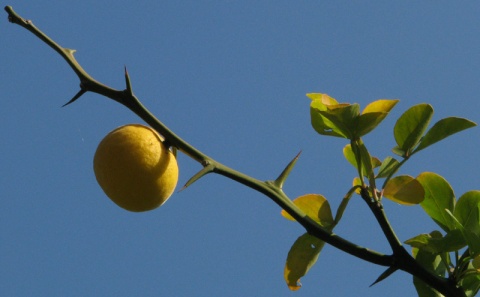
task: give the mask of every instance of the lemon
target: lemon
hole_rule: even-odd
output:
[[[138,124],[130,124],[117,128],[109,133],[99,144],[94,157],[94,170],[97,182],[109,198],[120,207],[133,212],[140,212],[154,209],[162,205],[172,195],[178,180],[178,167],[176,159],[172,152],[163,144],[163,138],[155,131],[149,127]]]

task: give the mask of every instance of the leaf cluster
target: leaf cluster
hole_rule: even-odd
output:
[[[367,105],[361,113],[359,104],[341,103],[327,94],[311,93],[306,95],[311,99],[310,110],[312,127],[321,135],[344,138],[350,141],[343,149],[343,154],[346,159],[358,172],[352,186],[343,199],[334,218],[328,200],[320,194],[309,194],[298,197],[292,201],[309,216],[324,228],[330,231],[338,224],[353,194],[358,194],[369,204],[390,243],[395,256],[402,256],[400,251],[404,250],[388,223],[382,207],[382,199],[386,198],[401,205],[420,205],[428,216],[436,223],[444,233],[437,230],[408,239],[405,243],[412,247],[412,255],[417,262],[433,275],[455,281],[456,286],[461,286],[467,296],[474,296],[480,288],[480,222],[480,191],[470,191],[464,194],[457,200],[449,183],[440,175],[430,172],[425,172],[415,177],[408,175],[396,175],[400,167],[416,153],[460,131],[476,126],[475,122],[462,118],[450,117],[439,120],[429,128],[434,109],[428,104],[418,104],[408,109],[399,117],[394,126],[393,133],[396,144],[391,150],[396,156],[388,156],[382,160],[371,155],[361,137],[371,132],[383,121],[399,100],[377,100]],[[324,245],[322,241],[306,232],[296,240],[287,256],[284,275],[288,287],[292,290],[297,290],[301,287],[300,280],[316,262]],[[420,297],[443,296],[417,276],[414,276],[414,284]],[[377,279],[376,284],[400,268],[392,266]],[[282,215],[288,219],[295,220],[283,210]],[[381,186],[377,186],[378,180],[382,180]]]

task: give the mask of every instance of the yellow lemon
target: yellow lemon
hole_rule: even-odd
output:
[[[108,197],[119,206],[129,211],[138,212],[152,210],[163,204],[172,195],[178,180],[178,167],[176,159],[172,152],[165,147],[162,137],[155,131],[149,127],[138,124],[129,124],[118,128],[110,132],[99,144],[94,157],[94,171],[98,183]]]

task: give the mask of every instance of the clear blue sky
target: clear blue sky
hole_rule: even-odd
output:
[[[371,101],[383,98],[402,100],[377,130],[365,138],[366,145],[381,159],[392,154],[394,120],[411,105],[428,102],[435,108],[434,121],[449,116],[460,116],[479,122],[480,71],[479,2],[429,1],[150,1],[10,1],[2,5],[10,5],[61,44],[77,50],[76,58],[93,77],[117,89],[124,89],[123,66],[128,66],[135,92],[145,105],[176,133],[215,159],[260,179],[273,179],[301,149],[303,153],[284,190],[291,198],[308,193],[325,194],[335,210],[356,172],[343,158],[341,151],[346,141],[318,136],[310,126],[308,92],[325,92],[343,102],[357,102],[364,106]],[[326,246],[316,266],[302,280],[303,288],[291,293],[283,281],[283,267],[290,246],[304,230],[280,216],[280,209],[266,197],[222,177],[209,175],[184,191],[174,194],[162,208],[146,213],[130,213],[114,205],[97,186],[91,165],[97,144],[114,127],[142,121],[121,105],[95,94],[87,94],[69,107],[61,108],[78,90],[78,79],[59,56],[23,28],[8,23],[5,12],[0,20],[2,66],[0,70],[2,144],[0,148],[0,291],[2,296],[321,296],[415,296],[410,276],[400,272],[372,288],[368,287],[385,268],[366,263]],[[470,129],[421,152],[406,164],[401,173],[415,175],[432,170],[447,178],[459,196],[465,191],[479,188],[479,129]],[[347,239],[385,253],[391,252],[366,206],[356,196],[335,232]],[[419,206],[405,207],[387,201],[384,206],[401,240],[436,229]],[[179,189],[201,166],[181,154]]]

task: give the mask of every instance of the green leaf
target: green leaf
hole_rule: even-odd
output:
[[[293,203],[303,211],[308,216],[317,222],[324,227],[328,228],[334,224],[334,220],[328,200],[324,196],[317,194],[307,194],[297,198],[293,200]],[[290,220],[295,221],[295,219],[291,216],[284,210],[281,210],[281,215]]]
[[[361,137],[372,131],[374,129],[383,121],[393,107],[397,104],[399,100],[378,100],[369,104],[358,118],[357,122],[356,133],[355,131],[356,137]]]
[[[454,117],[449,117],[439,121],[426,133],[418,147],[414,150],[417,152],[445,138],[459,132],[477,125],[473,122],[467,119]]]
[[[429,234],[421,234],[414,237],[404,242],[413,247],[436,254],[456,251],[466,246],[466,242],[461,231],[457,229],[448,233],[445,237],[438,231],[434,231]]]
[[[462,288],[465,292],[466,297],[472,297],[476,296],[480,288],[480,275],[477,271],[477,273],[469,274],[464,277],[459,283]]]
[[[459,199],[455,207],[453,214],[463,228],[463,235],[464,235],[469,247],[471,255],[474,256],[480,254],[480,191],[469,191],[462,195]]]
[[[472,264],[473,266],[476,270],[480,270],[480,255],[478,255],[472,260]]]
[[[399,163],[395,158],[391,157],[388,157],[384,159],[384,160],[381,164],[377,175],[376,178],[385,178],[392,175],[396,172],[399,167]]]
[[[310,93],[306,95],[312,100],[310,107],[311,123],[313,127],[319,134],[324,135],[346,138],[350,138],[351,134],[351,128],[348,127],[354,124],[352,123],[347,123],[340,119],[348,113],[348,109],[353,105],[347,104],[341,104],[331,97],[326,94],[316,93]],[[348,122],[352,122],[351,118]],[[346,110],[347,113],[343,114]]]
[[[284,278],[290,290],[297,290],[301,287],[300,280],[316,262],[321,251],[324,245],[324,242],[313,236],[307,233],[305,233],[297,239],[291,248],[288,254],[284,271]]]
[[[416,147],[420,140],[430,121],[433,114],[433,109],[431,105],[427,104],[420,104],[412,107],[405,112],[397,121],[394,127],[394,136],[399,149],[404,152],[405,152],[404,157],[409,157],[413,149]]]
[[[414,178],[410,176],[406,175],[401,175],[393,178],[388,181],[383,191],[383,195],[387,198],[395,202],[405,205],[412,205],[421,203],[424,199],[425,193],[423,188],[421,184]]]
[[[470,191],[465,193],[459,198],[454,210],[453,214],[464,227],[470,229],[480,228],[479,214],[480,198],[480,191],[474,190],[476,191]]]
[[[392,148],[392,152],[396,154],[397,155],[402,156],[400,157],[405,157],[406,153],[405,151],[400,148],[401,147],[395,146],[397,147]]]
[[[354,138],[354,134],[356,123],[356,119],[359,115],[359,104],[339,104],[337,105],[327,105],[325,110],[317,110],[322,116],[330,121],[332,130],[340,134],[346,136],[344,137],[350,139]]]
[[[358,167],[355,155],[350,144],[347,144],[343,149],[343,153],[345,158],[354,168],[358,169]],[[381,162],[378,158],[374,157],[371,157],[372,168],[373,167],[375,168],[381,166],[382,163]]]
[[[417,248],[413,248],[413,256],[417,261],[419,263],[427,269],[436,275],[440,277],[444,277],[447,269],[443,263],[440,255],[431,253]],[[424,297],[443,297],[443,295],[439,293],[426,284],[421,280],[416,277],[413,277],[413,282],[419,296]]]
[[[469,249],[470,256],[474,257],[479,254],[480,250],[480,239],[478,235],[470,230],[466,229],[458,220],[454,215],[454,214],[447,210],[447,212],[452,218],[455,223],[457,229],[460,230],[464,238],[468,245]]]
[[[369,153],[366,147],[361,139],[357,139],[359,140],[351,141],[350,147],[355,157],[355,162],[356,164],[360,163],[361,165],[360,166],[356,165],[357,168],[359,172],[360,176],[364,176],[369,178],[373,176],[373,163],[372,158]]]
[[[317,101],[313,101],[310,107],[311,123],[316,132],[322,135],[340,137],[345,138],[349,137],[342,132],[338,130],[332,122],[321,114],[320,111],[322,108],[326,109],[326,106],[322,103]]]
[[[420,205],[423,209],[443,230],[447,232],[455,229],[455,224],[452,219],[447,213],[446,210],[453,212],[456,200],[453,190],[449,183],[442,177],[436,173],[428,172],[424,172],[417,177],[417,179],[422,185],[425,191],[425,198]]]

